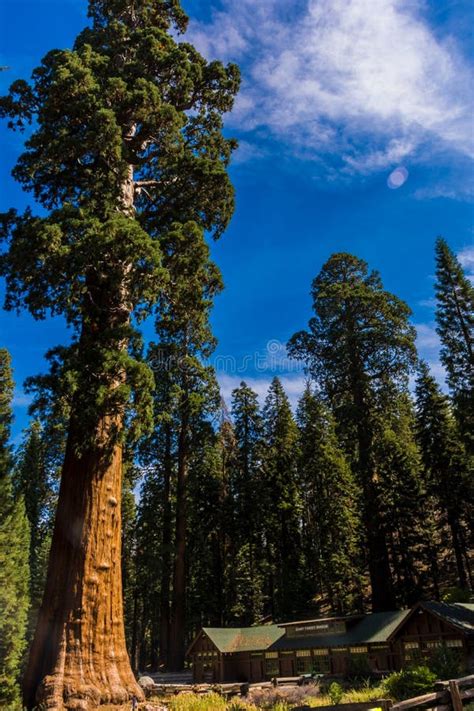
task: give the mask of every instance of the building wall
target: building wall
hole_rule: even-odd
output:
[[[421,608],[411,616],[403,626],[393,641],[392,645],[395,662],[398,669],[418,661],[429,658],[440,647],[444,645],[451,649],[458,651],[468,669],[471,665],[469,660],[472,650],[464,634],[441,619]]]

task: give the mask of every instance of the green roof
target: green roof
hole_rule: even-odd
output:
[[[439,602],[423,602],[422,607],[440,617],[453,626],[462,631],[470,634],[474,633],[474,605],[459,603],[451,604]]]
[[[268,648],[282,636],[284,635],[284,630],[276,625],[265,625],[245,628],[203,628],[203,631],[209,638],[221,653],[262,651]]]
[[[345,632],[299,637],[282,637],[273,645],[272,649],[295,649],[311,647],[318,648],[344,647],[372,643],[384,643],[409,614],[410,610],[402,610],[369,614],[353,625]]]

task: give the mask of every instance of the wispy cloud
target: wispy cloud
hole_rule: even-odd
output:
[[[242,381],[245,381],[259,397],[260,403],[262,406],[272,380],[272,377],[243,377],[236,375],[232,375],[221,373],[218,378],[222,396],[228,405],[230,405],[233,390],[239,387]],[[291,404],[293,410],[295,410],[306,385],[306,378],[302,373],[295,375],[280,376],[280,379]]]
[[[291,3],[287,0],[266,0],[256,3],[252,0],[223,0],[222,9],[214,12],[211,24],[192,23],[191,38],[207,56],[241,61],[244,71],[244,86],[230,121],[245,131],[262,130],[286,143],[295,151],[304,150],[306,157],[338,154],[342,171],[368,173],[412,158],[428,144],[445,147],[465,155],[473,155],[469,86],[470,71],[452,37],[442,39],[433,32],[423,17],[421,0],[312,0]]]
[[[465,248],[460,251],[457,256],[468,277],[474,286],[474,245]]]

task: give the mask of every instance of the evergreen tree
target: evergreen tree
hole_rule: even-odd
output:
[[[37,617],[41,603],[47,570],[47,562],[51,540],[52,526],[55,504],[55,495],[49,471],[47,450],[48,444],[44,437],[39,421],[34,421],[27,429],[17,454],[14,475],[15,495],[23,497],[30,530],[30,546],[29,559],[30,581],[30,614],[28,635],[30,641],[36,625]]]
[[[138,437],[150,423],[152,376],[147,366],[132,356],[133,317],[151,313],[167,275],[161,265],[160,242],[171,232],[182,235],[181,247],[191,230],[208,230],[217,236],[225,229],[233,210],[233,192],[226,172],[234,142],[222,136],[222,115],[231,109],[239,81],[236,66],[205,61],[190,44],[177,42],[176,35],[186,29],[187,19],[177,0],[89,0],[90,26],[77,37],[73,49],[49,51],[30,82],[16,81],[0,105],[0,114],[9,118],[10,128],[21,130],[34,121],[34,129],[13,173],[18,181],[31,192],[47,212],[37,218],[29,208],[22,216],[11,211],[1,220],[8,250],[1,256],[0,271],[7,279],[7,308],[27,307],[37,319],[49,312],[63,315],[75,334],[71,345],[50,354],[60,377],[56,386],[69,397],[70,413],[67,444],[44,598],[24,685],[24,700],[29,709],[40,701],[55,706],[106,702],[121,703],[142,693],[133,677],[126,652],[121,581],[121,529],[122,449],[126,408],[132,398],[132,433]]]
[[[447,371],[447,379],[455,404],[455,411],[464,437],[470,452],[474,452],[474,297],[474,289],[464,272],[460,263],[444,239],[440,237],[436,242],[436,293],[437,303],[436,318],[438,326],[437,331],[441,339],[441,360]]]
[[[244,382],[232,392],[232,409],[233,429],[235,437],[235,458],[230,468],[229,479],[232,512],[231,537],[234,563],[229,570],[232,602],[230,612],[233,624],[246,625],[254,623],[263,615],[265,602],[264,577],[262,553],[264,540],[264,515],[261,498],[263,493],[261,471],[263,448],[263,422],[259,407],[257,394]]]
[[[472,571],[470,566],[469,553],[472,544],[469,540],[470,524],[473,520],[474,502],[472,460],[468,457],[447,397],[441,392],[426,363],[420,363],[416,386],[416,412],[417,436],[421,452],[427,487],[437,505],[439,516],[439,528],[446,527],[449,531],[449,541],[448,550],[453,551],[457,578],[451,580],[451,584],[457,582],[461,588],[473,587]]]
[[[297,472],[298,450],[298,433],[287,396],[279,379],[275,377],[270,385],[263,410],[264,432],[264,444],[262,466],[262,497],[260,503],[264,513],[264,543],[267,569],[266,573],[271,614],[276,619],[287,619],[307,602],[301,599],[302,566],[300,521],[301,517],[301,497],[298,485]]]
[[[426,562],[429,557],[429,537],[431,530],[430,520],[426,515],[426,493],[424,489],[420,454],[415,437],[415,427],[413,407],[411,400],[406,393],[399,394],[395,392],[390,403],[386,404],[380,423],[381,430],[376,441],[377,476],[374,486],[377,490],[380,503],[380,513],[384,526],[391,569],[394,582],[394,592],[397,607],[410,607],[421,598],[425,590],[432,588],[431,571],[426,571]]]
[[[9,353],[4,349],[0,349],[0,612],[0,705],[5,709],[14,708],[19,700],[19,688],[18,684],[23,654],[26,646],[26,634],[29,599],[29,567],[28,563],[29,531],[23,498],[14,499],[11,478],[12,458],[8,444],[12,417],[10,402],[13,394],[13,385]]]
[[[350,459],[357,483],[362,492],[363,519],[374,610],[394,609],[396,602],[380,488],[377,483],[378,475],[377,443],[383,429],[380,425],[380,421],[396,390],[402,392],[407,389],[408,373],[415,361],[414,330],[408,323],[410,311],[407,305],[395,296],[384,290],[380,277],[376,272],[369,272],[366,262],[348,254],[333,254],[313,282],[312,289],[314,315],[309,324],[309,329],[294,335],[289,344],[290,355],[304,360],[328,402],[335,417],[338,436]]]
[[[306,566],[306,576],[311,575],[313,597],[320,607],[327,608],[334,614],[341,615],[360,610],[362,581],[360,556],[359,552],[361,529],[359,517],[360,493],[356,485],[348,462],[337,440],[334,419],[323,401],[307,387],[298,405],[297,419],[299,430],[299,474],[303,503],[303,536]]]
[[[184,667],[186,624],[186,550],[188,535],[187,512],[187,479],[197,431],[201,430],[204,420],[217,412],[219,405],[219,393],[213,369],[202,362],[213,353],[215,341],[208,323],[214,298],[222,288],[220,272],[209,257],[209,248],[201,230],[190,226],[185,230],[171,230],[162,242],[163,262],[169,276],[169,283],[163,290],[159,298],[156,331],[159,341],[150,351],[154,362],[167,369],[171,388],[171,409],[176,441],[176,485],[175,530],[168,663],[170,670],[178,671]]]

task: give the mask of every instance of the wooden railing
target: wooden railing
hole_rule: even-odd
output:
[[[410,699],[391,705],[391,711],[408,711],[409,709],[418,708],[426,709],[435,708],[439,711],[462,711],[464,703],[468,703],[472,699],[474,699],[474,675],[470,675],[459,679],[447,681],[437,682],[434,687],[434,692]]]
[[[427,694],[396,703],[386,699],[380,699],[372,702],[356,703],[346,703],[333,706],[310,707],[305,705],[296,707],[293,711],[316,711],[319,707],[319,711],[366,711],[378,709],[385,711],[408,711],[412,709],[418,709],[425,711],[432,709],[439,711],[463,711],[463,705],[474,698],[474,674],[455,680],[437,682],[432,693]]]

